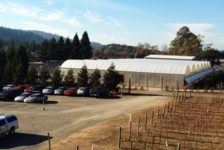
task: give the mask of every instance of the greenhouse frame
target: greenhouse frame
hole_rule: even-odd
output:
[[[81,68],[86,65],[89,73],[92,73],[96,69],[100,70],[102,79],[106,70],[114,63],[115,68],[118,72],[124,76],[124,80],[123,87],[129,87],[131,81],[131,87],[137,89],[162,88],[160,89],[167,88],[177,88],[175,87],[183,88],[189,86],[205,77],[209,74],[213,72],[210,62],[206,61],[200,61],[178,60],[154,59],[106,59],[108,60],[100,59],[94,60],[88,59],[90,60],[66,60],[61,66],[61,71],[63,75],[66,75],[68,70],[71,69],[74,71],[75,78],[76,77]]]

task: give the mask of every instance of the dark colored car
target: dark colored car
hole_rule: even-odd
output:
[[[20,89],[16,89],[14,90],[6,90],[1,92],[0,95],[0,100],[6,101],[9,100],[14,100],[15,97],[20,95],[20,94],[24,91]]]
[[[69,88],[64,91],[64,95],[69,96],[73,96],[77,95],[77,88]]]
[[[94,87],[90,89],[89,94],[90,96],[97,97],[108,97],[109,92],[108,91],[108,90],[102,87]]]
[[[44,88],[45,87],[41,85],[37,85],[32,87],[32,92],[35,93],[42,93],[42,91]]]
[[[64,87],[60,87],[56,89],[55,88],[54,93],[56,95],[63,95],[64,93],[65,88]]]
[[[89,87],[80,87],[79,89],[78,87],[77,94],[79,96],[89,96]]]

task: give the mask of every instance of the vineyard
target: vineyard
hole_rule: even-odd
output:
[[[224,100],[222,97],[222,93],[214,94],[182,92],[178,92],[173,95],[173,100],[161,108],[159,107],[146,114],[143,116],[136,117],[132,119],[130,118],[129,127],[120,127],[119,134],[119,140],[118,144],[120,149],[125,150],[171,150],[212,150],[220,148],[220,144],[223,143],[224,137]]]

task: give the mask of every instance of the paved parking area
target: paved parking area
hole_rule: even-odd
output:
[[[128,113],[151,106],[155,105],[162,100],[166,101],[168,97],[155,95],[153,96],[125,96],[121,98],[109,99],[100,99],[85,97],[76,97],[54,96],[49,96],[49,100],[45,106],[46,111],[43,111],[43,104],[32,104],[12,102],[4,102],[0,101],[0,114],[5,114],[9,113],[18,116],[20,128],[17,131],[16,135],[9,137],[4,137],[0,138],[0,149],[14,149],[18,150],[27,149],[37,149],[47,143],[47,134],[49,131],[51,138],[51,142],[56,142],[63,139],[72,134],[102,121],[109,119],[113,117],[124,113]]]

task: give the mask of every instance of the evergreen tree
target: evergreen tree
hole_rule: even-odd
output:
[[[113,91],[117,89],[117,85],[121,82],[123,82],[123,76],[118,73],[115,69],[115,66],[112,64],[107,70],[104,75],[104,80],[103,78],[104,83],[103,83],[105,88],[109,90],[109,91]]]
[[[82,59],[88,59],[92,58],[92,49],[90,41],[88,35],[89,34],[85,31],[82,36],[81,43],[81,49]]]
[[[27,84],[28,83],[32,85],[35,85],[37,82],[38,77],[37,72],[34,66],[31,66],[28,71],[26,82],[27,80]]]
[[[56,55],[55,51],[56,47],[56,44],[57,42],[55,38],[52,38],[49,43],[48,50],[47,52],[49,56],[49,59],[54,60],[57,58]]]
[[[64,54],[63,56],[64,50],[64,41],[63,37],[60,37],[56,45],[56,51],[55,52],[56,58],[54,59],[59,60],[64,60]]]
[[[91,87],[99,87],[101,85],[100,81],[101,75],[99,70],[97,69],[95,70],[94,71],[90,76],[90,80],[89,83]]]
[[[45,67],[47,66],[43,66],[40,71],[39,80],[41,84],[46,85],[47,83],[48,78],[49,80],[49,72],[47,68]]]
[[[6,65],[6,55],[4,50],[0,49],[0,73],[1,71],[0,76],[0,85],[4,84],[3,83],[3,81],[4,77],[3,79],[4,75],[3,77],[4,73],[4,69]]]
[[[6,51],[6,62],[7,62],[5,67],[4,70],[3,78],[4,80],[4,84],[11,83],[13,82],[13,74],[15,66],[14,61],[13,63],[15,52],[15,45],[14,40],[11,40],[9,44],[8,49]]]
[[[72,44],[73,48],[70,54],[71,59],[80,59],[81,58],[80,45],[79,37],[78,37],[77,33],[76,33],[73,39]]]
[[[52,80],[52,84],[56,86],[60,86],[62,82],[62,80],[61,71],[57,68],[56,68],[53,73]]]
[[[67,74],[64,79],[64,84],[67,86],[74,86],[75,80],[75,78],[73,74],[73,70],[71,69],[69,70],[68,70]]]
[[[81,69],[79,73],[78,74],[77,79],[77,83],[79,87],[87,87],[88,85],[89,76],[88,71],[86,65],[84,65]]]
[[[39,51],[38,52],[38,56],[39,60],[43,61],[44,62],[48,60],[49,58],[48,54],[49,44],[48,40],[44,40],[41,45],[41,47]]]
[[[14,83],[23,83],[27,74],[29,65],[29,58],[26,50],[25,47],[20,45],[18,49],[17,49],[15,54],[14,57],[13,62],[16,69],[15,70],[15,74],[14,72],[13,79]]]
[[[64,51],[63,55],[64,53],[64,59],[68,59],[71,58],[70,54],[73,49],[72,43],[71,42],[69,38],[67,38],[65,42]]]

